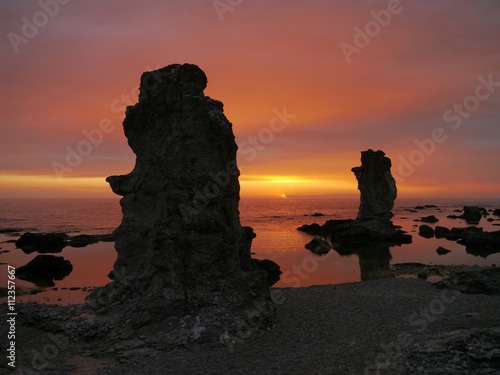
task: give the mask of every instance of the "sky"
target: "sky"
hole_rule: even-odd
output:
[[[124,137],[122,124],[126,106],[136,104],[140,74],[175,63],[196,63],[208,76],[206,95],[223,102],[225,115],[232,122],[237,144],[242,197],[267,197],[354,196],[359,194],[351,168],[360,165],[360,152],[368,149],[383,150],[391,160],[400,197],[500,197],[500,2],[488,0],[397,1],[299,0],[153,0],[145,1],[9,0],[0,2],[0,198],[114,197],[104,177],[131,172],[135,158]]]

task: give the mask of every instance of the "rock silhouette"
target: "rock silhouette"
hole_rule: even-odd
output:
[[[394,202],[397,195],[396,183],[390,171],[391,165],[391,160],[385,156],[384,151],[374,151],[370,149],[361,153],[361,166],[352,168],[358,182],[358,188],[361,194],[359,211],[356,219],[359,221],[369,219],[377,218],[388,222],[392,217],[391,211],[394,206]]]
[[[394,203],[397,193],[395,181],[390,172],[391,162],[382,151],[374,151],[370,149],[361,153],[362,166],[352,169],[358,181],[358,187],[361,194],[359,211],[356,220],[329,220],[322,226],[315,223],[301,226],[298,230],[325,238],[329,238],[333,242],[344,244],[382,242],[390,245],[399,245],[412,242],[412,237],[392,224],[391,220]]]
[[[482,209],[476,206],[464,206],[464,211],[460,218],[463,218],[466,222],[468,224],[478,224],[482,217],[482,214],[484,209]]]
[[[66,243],[67,235],[63,233],[52,233],[42,234],[26,232],[15,243],[17,248],[21,248],[27,255],[33,252],[46,253],[57,253],[61,252],[63,248],[67,245]]]
[[[39,255],[25,265],[20,267],[16,270],[16,277],[23,280],[31,282],[40,287],[50,287],[55,285],[54,280],[62,280],[72,272],[73,267],[69,260],[64,259],[63,257],[50,255]]]
[[[433,228],[429,226],[424,224],[419,226],[419,235],[425,238],[433,238],[434,236],[434,230]]]
[[[239,172],[236,162],[237,147],[230,123],[223,114],[223,104],[204,95],[208,77],[198,66],[187,64],[178,64],[142,74],[138,104],[128,107],[123,125],[128,144],[136,155],[136,165],[129,175],[111,176],[107,179],[114,193],[122,196],[123,221],[115,232],[118,257],[110,276],[113,281],[93,294],[90,299],[100,312],[119,309],[123,322],[131,321],[138,334],[147,333],[154,346],[163,347],[194,341],[216,341],[222,335],[257,329],[268,324],[273,318],[274,310],[266,280],[268,274],[251,259],[250,248],[254,234],[251,228],[241,226],[239,216]]]

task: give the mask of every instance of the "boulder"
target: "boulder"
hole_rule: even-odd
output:
[[[123,196],[121,202],[123,217],[121,224],[115,231],[115,247],[118,254],[112,274],[113,281],[91,294],[89,298],[95,310],[119,320],[116,334],[120,336],[120,329],[133,329],[136,336],[145,335],[157,347],[165,349],[194,342],[218,341],[222,337],[240,332],[245,326],[257,331],[272,324],[275,311],[267,281],[268,273],[260,268],[251,258],[250,248],[254,234],[251,228],[241,226],[238,209],[240,188],[238,179],[239,173],[236,161],[237,148],[231,124],[224,115],[222,103],[204,95],[208,77],[198,66],[187,64],[177,64],[142,74],[138,104],[127,108],[123,127],[129,145],[136,156],[135,168],[128,174],[106,178],[114,193]]]
[[[330,244],[324,240],[318,237],[316,238],[315,238],[307,244],[306,243],[305,247],[310,250],[314,253],[320,255],[328,253],[331,249],[332,248]]]
[[[436,251],[438,255],[444,255],[451,252],[451,250],[449,250],[443,247],[439,246]]]
[[[69,238],[69,246],[74,247],[84,247],[90,244],[93,244],[98,242],[97,236],[81,234],[83,235],[79,235],[75,236]]]
[[[439,221],[434,215],[430,215],[430,216],[423,217],[419,219],[415,219],[415,221],[419,221],[427,223],[435,223]]]
[[[480,208],[476,206],[464,206],[464,212],[460,217],[464,219],[467,223],[468,224],[478,224],[482,217],[482,213],[481,208]]]
[[[445,238],[446,236],[450,231],[451,230],[447,228],[442,226],[436,226],[434,230],[435,232],[435,237],[439,239],[441,238]]]
[[[40,234],[36,233],[26,232],[15,242],[17,248],[21,248],[27,255],[34,252],[43,253],[57,253],[61,252],[63,248],[67,245],[66,241],[67,235],[63,233],[54,233]]]
[[[314,224],[305,224],[298,228],[296,229],[298,230],[309,234],[316,235],[323,233],[324,229],[323,227],[316,223],[312,223]],[[348,220],[351,222],[354,220]]]
[[[358,182],[358,188],[361,194],[359,211],[356,219],[358,221],[376,218],[388,222],[393,216],[391,212],[397,195],[397,190],[395,181],[390,171],[391,167],[391,160],[385,156],[384,151],[374,151],[370,149],[361,153],[361,166],[352,168]]]
[[[55,285],[54,280],[62,280],[72,272],[73,267],[69,260],[65,260],[63,257],[51,255],[39,255],[27,264],[16,269],[16,277],[22,280],[31,282],[40,287],[50,287]]]
[[[425,238],[430,238],[434,237],[434,229],[429,226],[424,224],[419,227],[419,235]]]
[[[492,214],[496,216],[500,216],[500,209],[495,209]]]
[[[445,239],[455,241],[461,239],[465,232],[466,233],[476,233],[483,232],[483,230],[484,229],[472,226],[470,227],[462,228],[458,228],[454,227],[447,233]]]

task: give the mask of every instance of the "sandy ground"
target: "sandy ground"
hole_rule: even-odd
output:
[[[376,364],[393,362],[403,353],[417,344],[423,345],[441,333],[470,328],[488,328],[500,326],[500,295],[462,294],[456,290],[438,289],[428,282],[416,279],[385,279],[338,285],[279,289],[283,294],[277,309],[275,328],[225,346],[202,345],[165,352],[155,352],[151,355],[126,359],[120,364],[109,362],[109,358],[85,358],[69,349],[48,361],[43,371],[34,372],[27,357],[24,361],[18,374],[105,374],[109,375],[148,374],[376,374],[372,370]],[[22,353],[30,353],[30,347],[43,347],[43,343],[37,341],[32,330],[19,330],[19,341],[25,340],[26,348]]]

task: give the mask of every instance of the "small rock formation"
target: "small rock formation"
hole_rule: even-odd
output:
[[[475,233],[482,233],[484,229],[473,226],[469,226],[471,227],[461,228],[453,227],[447,234],[445,238],[448,240],[452,241],[456,241],[461,239],[462,237],[471,235]]]
[[[460,244],[466,246],[466,252],[472,255],[484,257],[500,252],[500,231],[484,232],[483,228],[479,228],[474,226],[463,228],[453,228],[446,233],[445,238],[451,241],[456,241]]]
[[[63,233],[52,233],[42,234],[26,232],[15,243],[17,248],[21,248],[27,255],[33,252],[46,253],[58,253],[62,251],[66,244],[67,235]]]
[[[370,149],[361,153],[361,166],[352,168],[358,182],[358,188],[361,194],[359,211],[356,220],[360,221],[370,219],[376,218],[383,221],[389,221],[393,216],[391,212],[397,195],[397,190],[395,181],[390,172],[391,164],[391,160],[385,156],[384,151],[374,151]]]
[[[304,247],[310,250],[314,253],[318,255],[326,254],[330,251],[332,247],[329,243],[322,239],[318,237],[316,238],[315,238],[307,244]]]
[[[474,206],[464,206],[464,211],[460,218],[463,218],[467,223],[468,224],[478,224],[482,217],[483,212],[480,207]]]
[[[69,239],[69,246],[74,247],[85,247],[90,244],[93,244],[98,242],[98,236],[88,235],[83,234],[81,235],[74,236]]]
[[[73,267],[69,260],[65,260],[63,257],[50,255],[38,255],[27,264],[16,269],[16,277],[22,280],[31,282],[40,287],[50,287],[55,285],[54,280],[62,280],[72,272]]]
[[[445,238],[450,231],[448,228],[441,226],[436,226],[435,229],[435,236],[437,239],[444,238]]]
[[[400,245],[404,243],[411,243],[412,237],[392,224],[390,219],[393,215],[391,211],[393,207],[397,192],[394,179],[390,173],[391,162],[382,151],[374,151],[370,149],[361,153],[362,166],[353,168],[355,174],[358,181],[358,187],[361,193],[361,199],[360,208],[356,220],[329,220],[322,226],[315,223],[301,226],[298,230],[325,238],[337,243],[344,244],[381,242],[391,245]]]
[[[434,237],[434,232],[433,228],[429,226],[424,224],[419,227],[419,235],[425,238],[430,238]]]
[[[21,248],[24,253],[29,254],[34,252],[43,253],[60,253],[66,246],[77,247],[82,247],[99,242],[114,242],[114,236],[109,234],[101,235],[88,235],[84,234],[70,237],[65,233],[37,233],[25,232],[15,243],[17,248]]]
[[[443,247],[439,246],[436,251],[438,255],[443,255],[447,254],[451,252],[451,250],[449,250]]]
[[[500,216],[500,209],[495,209],[492,214],[496,216]]]
[[[419,221],[427,223],[435,223],[439,221],[434,215],[430,215],[430,216],[423,217],[419,219],[415,219],[414,221]]]
[[[135,169],[127,175],[107,177],[114,193],[122,196],[123,221],[115,232],[118,257],[111,275],[113,281],[89,297],[98,312],[119,311],[122,324],[131,324],[136,336],[147,335],[151,346],[165,348],[192,342],[215,341],[229,334],[258,329],[270,324],[275,310],[266,281],[267,273],[251,260],[250,249],[254,234],[251,228],[241,226],[239,216],[239,172],[236,162],[237,147],[230,123],[223,114],[223,104],[204,95],[208,77],[198,66],[187,64],[178,64],[142,74],[138,104],[128,107],[123,124],[128,143],[136,155]]]

